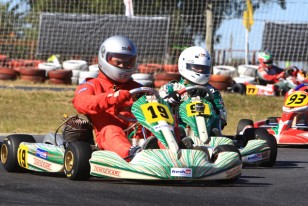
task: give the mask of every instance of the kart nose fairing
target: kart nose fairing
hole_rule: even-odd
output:
[[[197,150],[182,149],[178,153],[174,153],[170,150],[166,149],[147,149],[149,150],[144,150],[137,154],[133,160],[129,163],[113,152],[107,151],[94,151],[90,160],[91,170],[91,175],[99,177],[108,177],[126,179],[158,180],[192,180],[199,179],[214,180],[233,179],[241,175],[241,171],[242,163],[237,152],[223,152],[219,154],[217,159],[214,163],[210,162],[208,157],[205,152]]]

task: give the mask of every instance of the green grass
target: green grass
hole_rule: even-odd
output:
[[[63,114],[72,115],[78,114],[71,103],[75,91],[64,91],[58,92],[45,90],[27,91],[15,89],[0,89],[0,133],[28,133],[45,134],[51,132],[55,132],[64,119]],[[282,111],[283,97],[246,96],[226,93],[222,93],[222,94],[227,111],[227,116],[228,124],[223,131],[223,134],[230,135],[235,134],[238,121],[243,118],[253,119],[254,121],[263,119],[270,116],[280,116]],[[3,85],[1,81],[0,85]],[[73,88],[75,86],[69,86]]]

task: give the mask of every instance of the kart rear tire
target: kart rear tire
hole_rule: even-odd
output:
[[[241,158],[242,160],[241,155],[239,149],[237,147],[233,145],[219,145],[215,147],[211,157],[211,161],[214,163],[217,160],[219,153],[226,152],[237,152],[241,161]]]
[[[142,150],[151,149],[159,149],[158,140],[155,136],[151,136],[147,138],[147,139],[142,146]]]
[[[11,172],[21,172],[25,170],[18,163],[18,156],[17,154],[19,146],[21,142],[27,142],[34,143],[36,142],[33,136],[32,135],[22,134],[13,134],[15,135],[10,135],[5,138],[1,146],[1,162],[6,171]]]
[[[236,129],[236,134],[239,134],[245,127],[249,126],[253,127],[254,123],[252,120],[248,119],[240,119],[238,123],[237,130]]]
[[[231,92],[234,93],[238,93],[244,95],[246,94],[246,85],[242,83],[238,83],[234,84],[231,88]]]
[[[263,128],[257,128],[255,131],[255,135],[256,139],[265,140],[270,148],[270,157],[269,161],[265,162],[257,163],[257,166],[266,167],[271,167],[276,163],[277,153],[277,143],[276,138],[265,129]]]
[[[91,157],[92,151],[92,149],[89,143],[77,141],[78,142],[71,142],[68,146],[65,151],[64,158],[64,172],[67,178],[71,180],[88,180],[90,177],[90,165],[89,161]]]

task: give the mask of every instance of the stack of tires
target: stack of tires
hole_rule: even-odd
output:
[[[164,71],[163,65],[162,64],[150,63],[148,64],[139,64],[137,68],[138,68],[139,73],[149,74],[153,74],[155,73]]]
[[[238,68],[237,73],[238,71],[238,77],[234,77],[233,79],[235,83],[243,83],[247,82],[251,83],[255,82],[255,81],[257,77],[257,70],[258,66],[254,65],[239,65]]]
[[[179,81],[181,77],[182,76],[178,73],[173,73],[162,72],[158,73],[155,73],[154,76],[154,86],[155,88],[159,88],[165,84],[166,84],[171,81]]]
[[[213,66],[213,74],[210,76],[209,83],[211,85],[217,89],[221,91],[227,91],[228,89],[232,84],[232,78],[238,75],[237,74],[235,67],[231,66],[221,65],[215,65],[217,66]]]
[[[46,70],[43,68],[39,69],[39,65],[44,61],[38,60],[26,60],[18,59],[14,59],[10,61],[10,64],[13,69],[19,73],[20,77],[21,80],[36,83],[44,83],[46,80],[47,79],[46,74]]]
[[[87,70],[83,70],[79,73],[78,82],[76,83],[80,84],[86,80],[86,78],[96,78],[98,76],[99,70],[98,64],[93,64],[95,65],[90,65]]]
[[[132,75],[133,80],[141,84],[142,86],[147,87],[153,87],[154,83],[154,78],[152,74],[140,73],[136,73]]]
[[[238,68],[238,72],[239,76],[233,78],[234,83],[231,88],[231,92],[233,93],[246,94],[246,83],[250,83],[255,84],[257,76],[257,72],[258,66],[254,65],[239,65]]]
[[[14,70],[10,68],[2,66],[0,66],[0,80],[15,80],[17,78],[18,74],[19,73]]]

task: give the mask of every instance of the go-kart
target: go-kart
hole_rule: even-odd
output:
[[[284,90],[288,90],[287,88],[283,90],[276,85],[274,84],[269,84],[257,77],[254,81],[235,82],[228,90],[232,93],[236,93],[249,95],[268,96],[279,96],[284,95],[286,91]],[[289,89],[291,88],[295,88],[298,85],[305,82],[308,82],[305,71],[297,68],[298,67],[289,67],[285,69],[285,77],[280,80],[280,84],[288,85]]]
[[[282,108],[283,112],[281,117],[268,117],[267,119],[261,120],[254,122],[249,119],[243,119],[239,121],[237,132],[240,133],[244,132],[246,128],[262,128],[266,129],[269,133],[275,136],[278,145],[308,145],[308,83],[303,83],[305,84],[298,85],[294,90],[290,90],[285,96],[284,100],[284,104]]]
[[[174,119],[170,112],[170,108],[166,102],[160,98],[158,92],[151,88],[142,87],[130,91],[135,100],[131,110],[135,117],[133,118],[122,116],[120,111],[117,117],[139,124],[144,128],[150,131],[153,135],[145,140],[142,146],[142,150],[136,154],[134,158],[130,161],[122,158],[112,151],[101,150],[92,145],[89,139],[85,138],[82,141],[77,138],[70,138],[74,141],[66,141],[66,134],[60,135],[47,134],[43,143],[36,143],[31,135],[10,135],[4,139],[1,149],[1,161],[5,169],[10,172],[20,171],[22,169],[32,170],[42,172],[64,172],[67,177],[72,180],[87,180],[91,176],[106,178],[146,180],[182,180],[186,181],[199,180],[223,180],[232,181],[238,179],[241,174],[242,162],[237,148],[233,146],[219,145],[213,148],[193,149],[188,149],[179,143],[176,139],[174,131]],[[146,93],[142,97],[136,98],[140,93]],[[164,148],[160,148],[158,141],[162,144]],[[76,136],[71,133],[67,136]]]
[[[275,164],[277,155],[277,144],[275,138],[265,130],[261,129],[249,129],[243,134],[238,134],[234,136],[224,136],[221,134],[220,121],[220,115],[218,115],[214,108],[214,101],[212,93],[208,88],[201,86],[189,86],[179,91],[178,94],[188,93],[189,98],[180,104],[179,113],[182,121],[186,123],[187,134],[191,139],[193,144],[196,146],[214,147],[218,144],[228,144],[237,146],[240,152],[243,164],[255,164],[259,166],[271,167]]]

